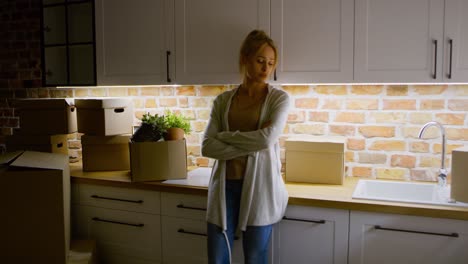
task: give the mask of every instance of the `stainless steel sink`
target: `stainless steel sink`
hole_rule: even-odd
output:
[[[441,187],[434,183],[405,182],[377,180],[364,180],[360,179],[353,193],[352,198],[355,199],[361,199],[374,200],[389,201],[409,203],[418,203],[438,205],[459,206],[468,207],[468,203],[465,203],[450,201],[450,186],[448,185]]]

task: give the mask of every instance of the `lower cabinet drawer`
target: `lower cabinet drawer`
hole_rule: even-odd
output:
[[[207,263],[207,235],[206,237],[207,224],[205,220],[197,220],[166,216],[162,216],[162,226],[163,262],[166,264],[181,264],[179,263],[190,264]],[[242,251],[242,242],[240,238],[234,242],[234,246],[232,254],[232,264],[240,264],[244,263]]]
[[[94,207],[90,206],[75,205],[72,214],[72,227],[74,239],[84,238],[97,240],[97,247],[98,257],[101,263],[157,263],[161,261],[161,224],[160,215],[156,215],[141,213]]]
[[[183,194],[161,192],[161,215],[174,216],[199,220],[203,220],[206,219],[207,197],[203,196]]]
[[[164,263],[170,264],[187,263],[207,263],[207,241],[206,230],[207,225],[205,220],[197,220],[178,218],[166,216],[162,216],[162,237],[163,251],[162,249]]]
[[[106,208],[136,212],[155,214],[160,215],[160,193],[156,191],[124,188],[85,184],[72,184],[72,203],[82,205]]]

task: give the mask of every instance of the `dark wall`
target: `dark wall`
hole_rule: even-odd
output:
[[[40,42],[41,32],[40,27],[41,5],[41,0],[0,0],[0,104],[0,145],[4,144],[4,136],[12,134],[12,129],[18,126],[18,120],[11,105],[12,99],[26,96],[28,89],[42,87],[41,74],[41,51]]]

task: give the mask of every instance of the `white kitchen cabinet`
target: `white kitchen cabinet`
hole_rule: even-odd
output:
[[[162,259],[160,203],[160,192],[84,184],[74,184],[72,191],[72,232],[74,239],[91,239],[96,240],[98,257],[102,263],[125,264],[142,263],[140,264],[162,263]]]
[[[290,263],[301,264],[311,263],[332,264],[343,264],[347,263],[348,236],[349,211],[347,210],[289,205],[284,219],[276,226],[275,239],[275,255],[276,264],[286,264]]]
[[[162,243],[163,261],[168,264],[187,263],[206,263],[207,261],[206,221],[205,220],[207,199],[206,196],[200,196],[162,192],[161,197],[162,231]]]
[[[225,0],[199,0],[195,1],[185,0],[175,0],[175,32],[176,54],[176,80],[178,84],[235,84],[241,82],[241,76],[238,69],[239,53],[241,43],[249,32],[254,29],[262,29],[269,33],[270,23],[270,5],[268,0],[239,0],[235,1]]]
[[[451,82],[468,82],[468,16],[466,15],[468,12],[468,0],[445,0],[445,15],[444,48],[444,81]]]
[[[410,264],[418,263],[433,264],[447,263],[454,264],[468,263],[468,251],[465,249],[468,244],[468,222],[466,221],[436,218],[378,213],[351,211],[350,217],[349,256],[349,264],[372,264],[376,263],[383,264],[389,263]]]
[[[161,195],[162,235],[163,255],[163,262],[167,264],[189,263],[207,263],[207,240],[206,231],[207,227],[206,214],[207,196],[202,196],[163,192]],[[244,264],[242,249],[242,241],[240,237],[239,239],[235,240],[232,254],[233,264]],[[272,263],[272,255],[269,262]]]
[[[276,72],[277,82],[286,83],[344,82],[351,82],[353,78],[353,50],[354,6],[353,0],[331,0],[327,1],[319,0],[272,0],[272,15],[271,35],[279,49],[279,62]]]
[[[355,73],[354,78],[356,82],[417,82],[438,81],[442,80],[441,72],[442,68],[442,50],[444,7],[444,0],[355,0],[355,56],[354,67]]]
[[[170,0],[139,0],[135,1],[117,0],[96,0],[96,50],[97,76],[99,85],[136,85],[173,83],[174,75],[174,2]]]
[[[396,0],[392,1],[382,0],[355,0],[355,39],[354,82],[466,82],[468,69],[468,34],[466,29],[468,25],[468,19],[462,15],[468,11],[468,0]]]

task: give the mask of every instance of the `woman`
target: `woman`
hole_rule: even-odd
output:
[[[208,224],[208,253],[209,263],[230,263],[232,247],[235,235],[242,232],[245,263],[258,264],[267,263],[269,244],[273,224],[281,220],[287,207],[288,195],[281,174],[279,139],[286,123],[289,106],[289,97],[286,93],[267,84],[267,80],[274,70],[277,63],[277,50],[272,40],[262,30],[254,30],[248,34],[241,47],[239,65],[243,78],[242,84],[235,89],[222,93],[214,100],[209,122],[205,132],[202,144],[202,155],[215,159],[209,186],[207,220]]]

